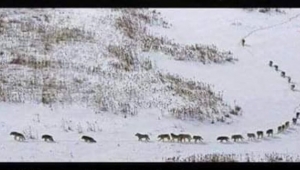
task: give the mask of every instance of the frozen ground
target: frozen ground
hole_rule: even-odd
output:
[[[223,153],[232,153],[239,154],[248,153],[260,155],[275,152],[294,155],[300,152],[299,142],[300,138],[298,125],[293,126],[286,131],[273,137],[266,137],[260,140],[235,143],[231,142],[222,144],[216,141],[217,136],[224,135],[242,134],[246,138],[246,133],[273,128],[277,133],[277,126],[293,118],[300,103],[299,83],[300,66],[299,48],[300,42],[300,22],[300,9],[284,9],[286,14],[249,12],[239,9],[158,9],[172,25],[171,29],[164,30],[159,28],[151,30],[185,44],[201,43],[206,44],[214,44],[219,48],[229,50],[240,60],[234,64],[216,65],[205,65],[193,62],[175,61],[164,55],[157,53],[146,53],[142,55],[148,56],[156,63],[157,69],[178,74],[185,77],[213,84],[216,90],[223,91],[224,99],[233,103],[235,101],[243,110],[243,114],[235,118],[232,124],[211,124],[207,122],[177,120],[168,115],[163,114],[157,109],[146,110],[134,117],[125,118],[120,116],[104,114],[95,114],[93,110],[79,106],[55,106],[52,110],[41,105],[0,103],[1,124],[0,133],[2,137],[0,141],[0,161],[126,161],[164,161],[164,158],[177,156],[184,157],[196,154]],[[185,143],[160,142],[156,140],[159,133],[187,133],[201,135],[204,139],[203,144]],[[57,143],[45,143],[41,139],[18,142],[8,135],[12,131],[23,131],[32,132],[32,136],[40,136],[45,133],[52,134]],[[287,79],[280,77],[280,73],[268,66],[269,60],[273,60],[292,80],[296,85],[296,91],[291,91]],[[150,134],[151,142],[138,142],[134,134],[138,132]],[[88,144],[79,139],[83,134],[92,136],[97,140],[97,144]],[[239,41],[246,36],[246,46],[242,47]],[[248,35],[254,30],[261,30]]]

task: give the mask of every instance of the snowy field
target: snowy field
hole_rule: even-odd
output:
[[[155,108],[141,110],[138,115],[126,118],[112,114],[95,114],[93,109],[77,105],[56,105],[51,108],[42,105],[28,104],[22,104],[0,103],[0,136],[0,161],[40,161],[55,162],[60,161],[131,162],[149,162],[166,161],[166,158],[179,157],[187,157],[192,155],[217,153],[224,154],[250,154],[257,158],[255,161],[265,161],[258,158],[266,153],[281,153],[297,157],[300,152],[300,123],[291,126],[284,132],[277,134],[277,127],[287,121],[291,121],[300,110],[300,13],[300,9],[283,9],[286,14],[274,13],[265,14],[255,11],[250,12],[242,9],[157,9],[173,27],[168,29],[156,28],[150,29],[157,34],[169,37],[183,44],[215,44],[218,48],[231,51],[239,61],[234,63],[204,65],[197,62],[172,60],[169,56],[158,53],[144,53],[140,55],[149,57],[155,64],[155,69],[212,84],[214,90],[223,92],[224,100],[232,104],[237,103],[242,109],[242,115],[236,116],[231,123],[215,123],[184,120],[177,119]],[[166,142],[158,141],[157,135],[164,133],[188,133],[192,135],[200,135],[204,139],[202,143],[192,143]],[[24,142],[17,142],[8,134],[12,131],[25,131],[40,138],[33,140],[29,139]],[[274,136],[252,141],[248,140],[246,134],[261,130],[265,132],[268,129],[274,129]],[[220,143],[215,139],[219,136],[230,136],[236,134],[242,134],[246,140],[242,142],[236,142]],[[293,92],[286,78],[282,78],[279,72],[268,66],[270,59],[279,66],[279,70],[284,70],[296,87]],[[147,133],[150,137],[150,142],[138,142],[135,133]],[[50,134],[54,137],[55,143],[46,143],[39,137],[44,134]],[[86,143],[80,139],[82,135],[91,136],[98,142],[94,144]],[[242,37],[246,39],[246,44],[243,48],[241,42]],[[92,11],[90,15],[98,15]],[[244,158],[239,161],[246,161]]]

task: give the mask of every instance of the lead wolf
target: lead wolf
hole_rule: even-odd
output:
[[[25,136],[21,133],[17,132],[11,132],[10,135],[13,135],[15,140],[20,141],[24,141],[25,140]]]
[[[134,135],[137,136],[139,141],[142,141],[140,140],[145,139],[147,141],[151,140],[150,139],[148,135],[147,134],[143,134],[137,133]]]

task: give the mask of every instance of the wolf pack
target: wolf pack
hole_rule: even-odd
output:
[[[194,141],[195,143],[199,142],[203,142],[203,140],[202,136],[197,135],[183,134],[179,134],[177,135],[173,133],[169,133],[171,134],[161,134],[157,136],[158,140],[163,142],[167,141],[178,142],[189,142]],[[226,136],[219,136],[215,139],[221,143],[224,142],[229,142],[232,138],[233,142],[243,141],[245,138],[240,134],[235,134],[230,136],[232,137]],[[247,133],[247,137],[249,141],[260,139],[264,138],[264,131],[260,130],[253,133]],[[290,121],[287,121],[281,125],[277,126],[277,134],[283,133],[285,131],[290,128]],[[138,137],[138,141],[150,141],[150,138],[148,134],[145,134],[137,133],[134,135]],[[275,134],[276,131],[273,129],[267,129],[265,132],[266,136],[271,137]],[[300,115],[300,112],[296,112],[296,117],[292,118],[292,121],[293,125],[296,125]]]
[[[182,134],[177,134],[172,133],[168,134],[161,134],[157,136],[158,140],[158,141],[187,142],[191,142],[192,140],[196,143],[198,142],[202,142],[203,140],[202,136],[198,135]],[[291,84],[291,90],[295,92],[295,84],[291,82],[291,77],[286,75],[285,71],[280,71],[278,66],[273,61],[269,61],[269,66],[275,68],[275,71],[279,71],[281,72],[281,77],[286,78],[287,78],[289,84],[290,82]],[[264,138],[264,131],[260,130],[255,133],[247,133],[247,136],[248,140],[252,140]],[[281,133],[287,130],[290,126],[290,121],[286,121],[286,122],[282,124],[277,127],[277,134]],[[19,141],[25,141],[25,137],[22,133],[13,131],[9,134],[13,136],[14,136],[14,140]],[[135,136],[138,137],[138,141],[150,141],[150,138],[148,134],[146,134],[136,133]],[[84,135],[80,138],[85,142],[90,143],[96,143],[96,140],[89,136]],[[235,142],[244,140],[244,137],[240,134],[235,134],[231,136],[231,139]],[[45,134],[40,137],[46,142],[55,142],[52,136],[47,134]],[[231,140],[229,136],[219,136],[215,139],[222,143],[223,141],[227,142]],[[296,112],[296,117],[293,117],[291,121],[292,121],[293,125],[296,125],[300,115],[300,112]],[[275,132],[274,129],[266,129],[265,133],[268,137],[273,136]],[[242,42],[244,46],[245,40],[242,41]]]

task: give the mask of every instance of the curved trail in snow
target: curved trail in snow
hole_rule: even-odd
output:
[[[276,27],[277,26],[279,26],[287,23],[290,22],[295,19],[299,17],[300,15],[300,13],[290,18],[286,21],[276,24],[261,28],[256,29],[252,31],[242,38],[244,39],[248,37],[254,33],[260,31]]]

